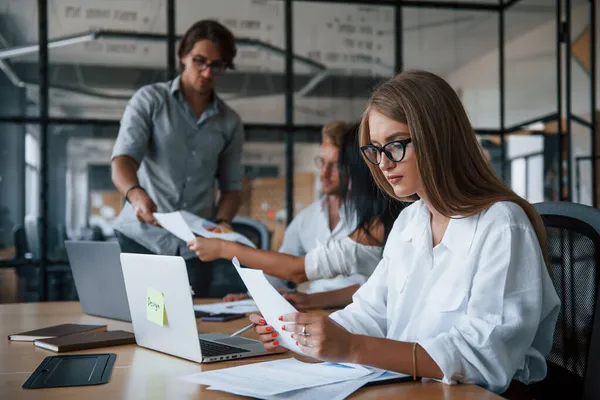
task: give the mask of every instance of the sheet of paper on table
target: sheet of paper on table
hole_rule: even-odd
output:
[[[305,363],[293,358],[278,360],[198,373],[182,378],[187,381],[209,386],[214,386],[223,391],[263,398],[297,390],[326,385],[361,378],[371,375],[373,371],[360,365],[325,363]],[[269,384],[256,385],[262,381]],[[267,379],[270,377],[276,377],[276,379]]]
[[[217,314],[222,313],[232,313],[243,314],[247,313],[258,312],[259,310],[255,303],[253,299],[247,299],[245,300],[236,301],[228,302],[223,302],[208,304],[198,304],[193,306],[195,311],[199,311],[204,312]]]

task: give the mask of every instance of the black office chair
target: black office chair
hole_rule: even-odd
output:
[[[38,284],[39,280],[39,274],[38,269],[32,266],[25,265],[16,266],[17,278],[17,302],[37,301],[39,292]],[[33,258],[29,249],[27,233],[26,229],[24,225],[18,224],[13,227],[13,240],[15,248],[15,260],[22,261]]]
[[[35,260],[39,260],[41,256],[40,242],[41,222],[41,217],[35,214],[25,215],[24,227],[26,236],[27,245],[32,258]]]
[[[548,374],[545,380],[530,386],[536,399],[600,399],[600,313],[595,313],[599,306],[600,256],[600,210],[579,204],[559,202],[533,204],[543,218],[547,233],[547,240],[551,264],[551,277],[562,303],[555,330],[552,350],[547,357]]]
[[[25,230],[24,226],[19,224],[14,226],[12,231],[13,235],[13,241],[15,249],[15,259],[20,260],[25,259],[28,252],[29,252],[27,243],[27,239]]]
[[[270,250],[270,246],[271,234],[268,230],[267,226],[263,223],[248,217],[239,216],[232,219],[232,226],[235,231],[245,236],[256,245],[258,249],[266,250]]]

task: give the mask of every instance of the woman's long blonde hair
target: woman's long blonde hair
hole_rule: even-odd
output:
[[[462,103],[450,85],[437,75],[423,71],[405,71],[376,87],[369,101],[362,118],[360,129],[360,146],[371,143],[368,121],[370,111],[374,110],[392,120],[407,124],[414,148],[418,167],[427,196],[432,207],[446,217],[474,215],[501,201],[510,201],[516,203],[524,210],[536,232],[546,264],[549,268],[545,229],[542,219],[533,206],[515,193],[498,178],[483,153]],[[398,198],[379,167],[367,162],[377,184],[387,195],[402,201],[414,201],[419,199],[416,195],[409,198]]]

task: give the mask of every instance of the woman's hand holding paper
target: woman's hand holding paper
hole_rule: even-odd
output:
[[[352,334],[328,317],[323,315],[310,313],[295,313],[281,316],[280,320],[288,323],[281,328],[288,332],[292,332],[297,344],[304,353],[315,358],[326,361],[343,362],[350,362],[353,354],[356,350],[357,336]]]

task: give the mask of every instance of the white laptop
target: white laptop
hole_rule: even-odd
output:
[[[185,261],[182,257],[122,253],[120,257],[135,337],[138,345],[144,347],[200,363],[237,359],[269,354],[260,341],[221,333],[200,334],[198,333]],[[163,294],[166,322],[162,327],[148,318],[147,311],[148,288]]]

